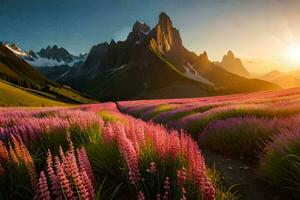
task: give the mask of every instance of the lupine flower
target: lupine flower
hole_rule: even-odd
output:
[[[138,198],[138,200],[145,200],[145,197],[143,192],[141,191],[139,191]]]
[[[40,176],[35,195],[34,199],[37,200],[51,200],[50,193],[48,189],[47,180],[44,172],[43,170],[40,174]]]
[[[161,200],[161,195],[159,194],[157,194],[157,196],[156,200]]]
[[[140,179],[139,164],[139,159],[136,151],[133,145],[130,140],[126,137],[126,134],[122,125],[118,124],[117,131],[117,141],[119,149],[125,160],[126,161],[129,172],[129,180],[130,180],[132,184],[136,184]]]
[[[55,164],[57,172],[57,175],[61,186],[63,190],[64,196],[65,194],[68,199],[75,199],[74,194],[72,190],[71,186],[63,169],[60,162],[58,157],[56,155],[55,160]]]
[[[166,177],[164,183],[164,188],[165,192],[164,193],[163,200],[165,200],[169,199],[169,195],[170,185],[170,181],[169,177]]]
[[[60,188],[60,184],[57,176],[54,171],[53,166],[52,156],[50,150],[48,150],[47,165],[47,171],[50,179],[51,187],[51,191],[54,197],[55,196],[57,198],[61,198],[62,196]]]
[[[78,160],[79,162],[80,169],[81,171],[85,171],[90,179],[94,181],[95,180],[94,178],[92,169],[86,152],[85,148],[80,148],[82,149],[77,149]]]
[[[89,194],[89,198],[92,200],[93,199],[95,199],[95,195],[94,188],[92,184],[91,178],[88,176],[86,171],[81,171],[82,175],[82,177],[84,184],[86,187]]]
[[[146,170],[152,174],[154,174],[157,170],[155,162],[151,162],[150,164],[150,168]]]
[[[187,178],[187,172],[185,168],[183,166],[181,169],[177,171],[177,182],[178,186],[183,187]]]
[[[49,178],[51,185],[51,195],[53,198],[60,199],[64,196],[68,199],[78,199],[91,200],[95,199],[94,188],[92,182],[93,175],[92,171],[86,152],[84,148],[78,149],[75,150],[72,142],[70,138],[68,138],[69,147],[69,151],[65,152],[64,153],[61,147],[59,149],[60,158],[56,155],[54,159],[55,161],[55,170],[53,169],[52,156],[50,150],[48,150],[47,163],[47,170]],[[90,178],[88,174],[92,175]],[[74,153],[77,152],[77,155]]]

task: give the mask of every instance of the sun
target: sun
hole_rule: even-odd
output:
[[[288,47],[288,50],[287,55],[290,61],[298,63],[300,63],[300,44],[298,45],[292,45]]]

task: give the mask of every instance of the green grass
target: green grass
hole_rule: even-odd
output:
[[[228,187],[224,184],[224,182],[223,178],[219,171],[218,172],[214,165],[212,167],[207,169],[207,172],[213,183],[216,189],[216,194],[215,199],[218,200],[237,200],[239,199],[236,193],[232,191],[233,187],[234,186]]]
[[[186,116],[193,114],[199,113],[200,112],[204,112],[212,108],[215,108],[212,106],[202,106],[191,110],[182,112],[177,112],[179,113],[174,114],[167,119],[165,119],[161,122],[165,122],[165,123],[170,121],[174,121]]]
[[[101,111],[97,114],[106,122],[112,122],[121,121],[124,120],[119,117],[115,115],[114,115],[108,111],[106,110],[102,110],[104,111]]]
[[[59,106],[68,105],[66,104],[58,101],[52,100],[24,90],[12,84],[2,81],[0,81],[0,105],[3,106]]]
[[[279,188],[282,188],[290,192],[294,197],[299,197],[300,193],[300,153],[299,142],[300,144],[299,138],[293,138],[292,140],[283,142],[284,141],[277,141],[276,144],[277,145],[281,143],[284,146],[277,149],[274,144],[274,147],[267,150],[261,160],[260,165],[260,169],[266,181],[275,186]]]
[[[169,111],[175,108],[175,105],[165,104],[164,104],[157,106],[154,110],[154,111],[149,114],[146,118],[147,118],[147,120],[151,119],[156,116],[160,114],[161,113]]]

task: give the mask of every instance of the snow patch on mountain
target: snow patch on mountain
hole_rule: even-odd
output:
[[[11,51],[18,56],[27,56],[29,55],[18,47],[13,44],[12,45],[8,44],[5,44],[6,47]]]
[[[116,72],[120,70],[126,66],[128,65],[126,64],[121,66],[117,68],[116,68],[110,73],[105,77],[108,77],[112,75]]]
[[[70,72],[70,70],[67,71],[57,78],[56,81],[62,78]]]
[[[183,66],[186,71],[184,74],[185,76],[189,78],[203,83],[209,85],[213,85],[211,86],[215,85],[215,84],[211,82],[207,79],[199,74],[190,63],[187,63],[187,65],[183,65]]]

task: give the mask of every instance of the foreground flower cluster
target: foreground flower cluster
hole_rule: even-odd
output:
[[[168,131],[162,126],[144,122],[122,114],[116,111],[115,106],[103,104],[64,108],[0,108],[0,195],[1,199],[118,199],[170,199],[198,199],[211,200],[216,199],[217,191],[205,166],[205,162],[197,143],[183,131],[180,135],[177,131]],[[5,185],[11,185],[9,191],[4,191]],[[105,114],[105,119],[100,117]]]
[[[63,197],[67,197],[67,199],[76,199],[76,198],[88,200],[89,199],[95,199],[95,195],[94,188],[92,181],[94,178],[90,163],[84,148],[76,149],[76,154],[73,145],[69,140],[70,148],[65,154],[60,146],[59,152],[60,156],[55,156],[53,164],[53,159],[50,150],[48,151],[47,162],[47,172],[50,182],[50,183],[47,182],[46,173],[43,171],[40,172],[40,176],[38,184],[36,187],[35,200],[51,199],[63,199]]]
[[[214,199],[215,193],[215,189],[210,179],[207,177],[205,163],[197,144],[191,137],[187,136],[184,132],[179,135],[176,130],[169,133],[161,126],[148,123],[128,117],[128,122],[124,125],[120,123],[109,123],[104,127],[103,134],[104,139],[107,144],[115,142],[125,161],[128,168],[128,176],[131,183],[137,186],[142,185],[142,178],[144,179],[141,170],[141,163],[148,162],[142,158],[150,151],[154,154],[153,155],[148,165],[148,170],[142,169],[144,172],[149,172],[154,178],[159,169],[157,163],[161,167],[168,164],[171,165],[177,163],[178,167],[174,173],[179,172],[179,177],[172,179],[168,177],[173,175],[168,173],[161,179],[167,179],[167,182],[179,183],[173,185],[176,189],[180,182],[181,187],[179,189],[182,196],[184,196],[187,189],[183,187],[189,182],[195,183],[202,195],[203,199]],[[182,179],[181,170],[184,170],[186,178]],[[156,195],[164,196],[163,192]],[[164,188],[164,193],[170,193]],[[171,196],[176,194],[167,194]]]

